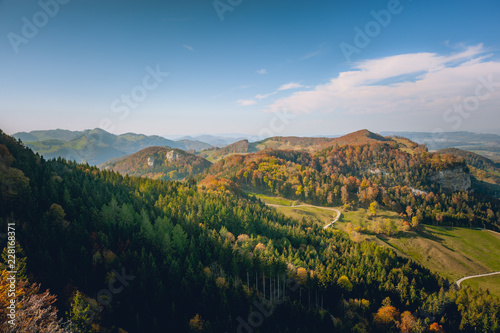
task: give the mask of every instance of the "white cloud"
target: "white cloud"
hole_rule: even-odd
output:
[[[194,49],[192,46],[186,45],[185,44],[183,45],[182,46],[190,51],[193,51]]]
[[[254,97],[259,100],[264,99],[268,97],[276,94],[278,92],[271,92],[273,93],[263,94],[258,94]]]
[[[259,101],[273,95],[277,93],[278,92],[271,92],[273,93],[265,94],[258,94],[253,98],[255,99],[250,99],[244,100],[246,99],[240,99],[235,102],[241,106],[249,106],[257,104],[258,102]]]
[[[256,71],[257,73],[261,75],[268,74],[268,71],[265,69],[260,69]]]
[[[298,83],[294,82],[290,82],[290,83],[285,84],[279,87],[278,90],[280,91],[294,89],[300,88],[304,87],[304,86]]]
[[[246,100],[240,99],[235,102],[241,106],[249,106],[254,105],[258,102],[254,100]]]
[[[295,92],[288,97],[282,98],[269,105],[266,110],[272,112],[285,109],[295,113],[326,112],[338,112],[354,114],[379,114],[415,112],[444,112],[458,102],[469,96],[474,96],[482,78],[492,77],[492,81],[496,82],[496,90],[489,97],[487,101],[481,102],[481,107],[487,107],[500,98],[500,62],[488,59],[490,55],[485,55],[486,50],[480,45],[469,47],[461,52],[449,55],[441,55],[433,53],[421,53],[405,54],[364,61],[355,65],[351,71],[343,72],[326,83],[315,86],[312,90]]]

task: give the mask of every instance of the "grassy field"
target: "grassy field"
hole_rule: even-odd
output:
[[[410,231],[402,232],[402,218],[396,213],[378,209],[376,219],[389,219],[394,221],[399,227],[400,232],[394,237],[360,234],[356,235],[358,241],[364,240],[373,241],[379,244],[393,248],[399,255],[411,258],[427,268],[443,276],[451,281],[455,281],[462,277],[496,271],[500,271],[500,234],[486,231],[463,228],[441,227],[426,225],[421,225],[418,232]],[[334,218],[336,213],[330,210],[312,207],[274,207],[285,215],[297,219],[306,218],[323,225],[327,224]],[[341,208],[337,207],[343,214],[333,227],[345,231],[347,224],[351,223],[353,227],[360,226],[366,227],[372,222],[367,216],[367,212],[364,208],[353,211],[343,212]],[[488,290],[494,294],[500,296],[500,275],[488,277],[470,279],[463,282],[463,286],[480,287]],[[272,197],[262,194],[251,193],[268,204],[291,206],[292,201],[277,197]],[[294,205],[301,204],[293,201]]]
[[[388,245],[409,256],[428,268],[439,273],[443,276],[453,281],[465,276],[500,271],[500,259],[497,254],[500,253],[500,239],[495,235],[487,231],[475,230],[471,230],[464,228],[441,227],[425,225],[421,227],[421,231],[417,233],[412,233],[396,238],[390,238],[385,241]]]
[[[469,286],[473,288],[477,288],[488,289],[491,293],[495,295],[500,296],[500,275],[494,275],[492,276],[482,277],[470,279],[466,280],[461,283],[461,286]]]
[[[325,226],[336,218],[337,213],[331,210],[313,207],[279,207],[275,207],[278,211],[282,212],[286,216],[291,217],[296,219],[300,219],[305,218],[317,223],[321,226]]]
[[[248,193],[253,195],[268,204],[288,206],[290,207],[273,207],[277,210],[282,213],[286,216],[299,220],[303,218],[308,219],[319,224],[323,226],[331,222],[336,216],[336,212],[329,209],[325,209],[318,207],[291,207],[293,206],[303,204],[303,203],[297,201],[293,201],[279,197],[272,197],[267,195],[256,193]]]
[[[279,197],[273,197],[262,194],[250,192],[246,192],[250,195],[252,195],[258,198],[262,201],[268,204],[274,204],[278,205],[291,206],[293,201]]]

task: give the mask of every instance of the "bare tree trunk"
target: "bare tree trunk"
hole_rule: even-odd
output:
[[[277,288],[278,292],[278,300],[280,297],[280,289],[279,280],[280,276],[278,275],[277,281],[277,285],[278,289]]]
[[[259,289],[258,288],[258,280],[257,271],[255,274],[255,281],[256,291],[258,294]]]
[[[265,293],[265,276],[263,273],[263,298],[265,299],[266,294]]]
[[[269,294],[270,298],[269,298],[272,303],[272,279],[270,274],[269,281]]]

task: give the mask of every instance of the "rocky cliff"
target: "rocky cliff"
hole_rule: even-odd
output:
[[[457,168],[453,169],[450,169],[437,172],[431,177],[431,180],[436,182],[445,190],[453,192],[463,190],[467,190],[471,188],[471,178],[469,173],[463,168]]]

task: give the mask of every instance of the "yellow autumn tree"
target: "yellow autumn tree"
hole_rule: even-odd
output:
[[[203,332],[205,326],[205,322],[199,314],[197,314],[192,318],[190,319],[189,324],[190,331],[195,332]]]
[[[348,292],[352,291],[353,287],[353,286],[348,277],[344,275],[337,280],[337,283],[341,289]]]
[[[297,270],[297,277],[298,277],[301,284],[304,284],[306,282],[307,278],[307,270],[305,268],[301,267],[300,266]]]

